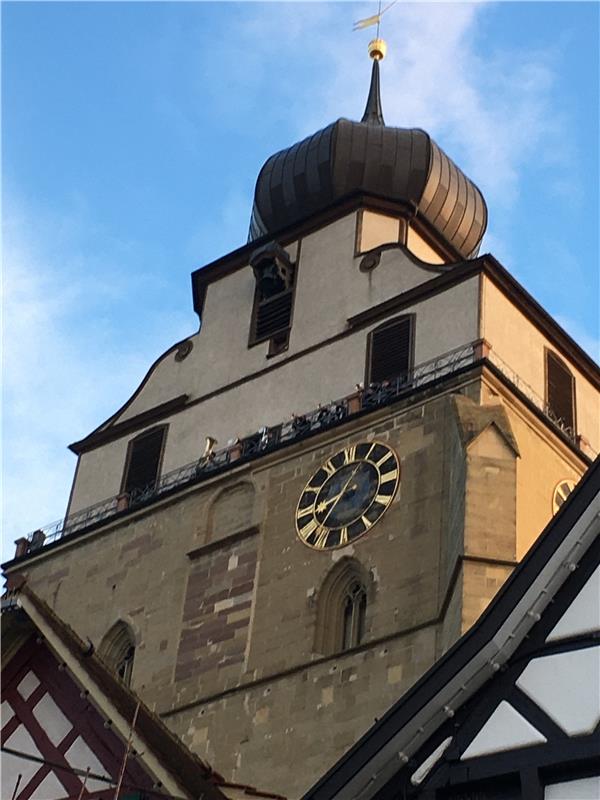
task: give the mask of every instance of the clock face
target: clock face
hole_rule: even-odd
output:
[[[396,493],[400,478],[400,466],[395,452],[386,445],[378,442],[361,442],[339,451],[322,465],[311,477],[300,497],[296,513],[296,528],[299,537],[304,544],[315,549],[326,550],[347,545],[366,533],[381,517],[391,503]]]

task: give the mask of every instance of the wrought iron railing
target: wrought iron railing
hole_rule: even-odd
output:
[[[226,447],[161,476],[158,481],[147,487],[115,496],[70,515],[66,518],[40,529],[17,541],[17,556],[32,553],[63,537],[85,530],[96,524],[140,508],[165,496],[175,490],[200,481],[233,465],[249,461],[311,435],[332,428],[352,416],[388,405],[409,394],[471,365],[485,356],[534,404],[570,438],[575,439],[574,433],[552,417],[544,401],[480,340],[478,340],[421,364],[392,380],[364,387],[357,385],[353,393],[303,415],[296,415],[281,424],[263,427],[246,438],[232,440]]]
[[[552,423],[557,427],[569,438],[573,441],[577,443],[577,434],[573,427],[555,413],[545,400],[506,363],[494,350],[490,348],[487,357],[491,363],[495,365],[502,373],[529,401],[545,414]]]

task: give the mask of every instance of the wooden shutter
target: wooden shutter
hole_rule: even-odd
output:
[[[163,443],[166,427],[161,427],[142,435],[131,442],[126,475],[122,491],[128,492],[153,487],[157,480]]]
[[[550,416],[563,427],[569,429],[571,433],[575,434],[574,395],[574,380],[572,374],[560,359],[551,352],[547,351],[546,375],[547,379],[547,405]]]
[[[370,352],[370,360],[368,374],[368,381],[378,383],[407,375],[410,368],[412,329],[412,316],[399,319],[376,330],[371,333]]]
[[[293,289],[289,289],[284,292],[262,301],[258,302],[256,310],[253,340],[258,342],[269,338],[275,334],[286,330],[290,327],[293,293]]]

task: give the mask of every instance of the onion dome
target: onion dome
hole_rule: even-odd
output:
[[[256,183],[249,237],[251,241],[298,223],[352,195],[369,195],[398,204],[400,213],[421,218],[431,231],[463,259],[476,255],[487,224],[487,208],[480,190],[423,130],[389,127],[384,124],[379,87],[379,61],[385,53],[385,43],[376,39],[369,47],[373,61],[370,89],[364,114],[360,123],[342,118],[290,147],[271,156],[262,167]]]

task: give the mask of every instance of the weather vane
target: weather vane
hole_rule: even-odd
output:
[[[371,17],[365,17],[365,19],[360,19],[354,23],[352,30],[355,31],[360,31],[364,28],[369,28],[373,25],[377,25],[377,32],[375,35],[375,40],[379,41],[379,27],[381,24],[381,19],[385,12],[390,10],[391,7],[396,5],[399,0],[392,0],[383,10],[381,7],[381,0],[379,0],[379,7],[376,14]],[[376,58],[372,53],[371,52],[371,57]],[[382,54],[379,58],[383,58]]]

